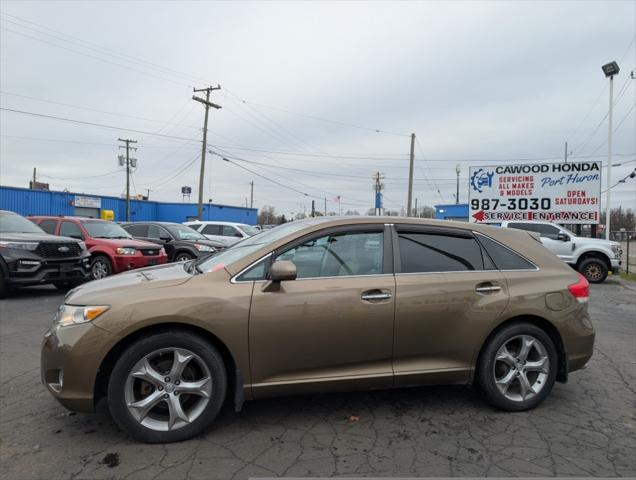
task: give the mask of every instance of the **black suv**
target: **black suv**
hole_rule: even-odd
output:
[[[178,223],[162,222],[133,222],[129,223],[121,223],[122,227],[133,237],[140,240],[148,241],[162,245],[166,252],[169,262],[178,261],[187,261],[192,259],[209,255],[224,248],[223,244],[208,239],[202,234],[187,226]]]
[[[13,212],[0,210],[0,297],[5,296],[8,289],[13,287],[46,284],[52,284],[61,289],[72,287],[87,280],[89,273],[89,261],[90,255],[83,242],[71,238],[54,236],[46,233],[39,227],[25,218]]]

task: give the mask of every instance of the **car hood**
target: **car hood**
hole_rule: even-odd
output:
[[[587,245],[608,248],[612,246],[617,246],[621,245],[618,242],[601,239],[589,238],[584,238],[578,237],[572,241],[582,245],[589,246]]]
[[[78,240],[68,237],[52,235],[45,233],[31,233],[9,232],[2,232],[0,235],[0,239],[4,241],[41,241],[61,243],[65,243],[72,242],[76,243]]]
[[[226,246],[221,242],[211,240],[207,239],[200,239],[192,240],[194,239],[190,239],[188,240],[181,240],[188,243],[193,244],[199,244],[216,248],[222,248]]]
[[[194,277],[185,270],[183,263],[173,263],[139,269],[115,275],[99,280],[92,281],[81,285],[68,293],[65,299],[65,303],[73,305],[91,305],[109,304],[116,298],[135,296],[146,290],[170,287],[184,283]]]
[[[96,238],[92,239],[102,245],[107,245],[113,247],[124,247],[147,248],[158,248],[161,246],[154,243],[133,239],[116,239]]]

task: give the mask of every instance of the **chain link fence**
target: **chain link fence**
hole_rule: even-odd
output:
[[[622,270],[628,273],[636,274],[636,250],[636,231],[630,231],[622,230],[620,231],[615,231],[611,232],[610,237],[611,239],[620,243],[622,250]]]

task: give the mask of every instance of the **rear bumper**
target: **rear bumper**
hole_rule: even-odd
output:
[[[120,255],[113,257],[113,267],[114,273],[120,273],[125,271],[157,265],[164,264],[167,262],[167,255],[148,256],[144,256],[140,254],[128,256]]]
[[[3,263],[2,267],[5,280],[8,285],[17,287],[53,283],[75,281],[80,282],[89,279],[89,265],[90,255],[87,251],[81,257],[57,259],[46,259],[27,251],[6,249],[2,253]]]

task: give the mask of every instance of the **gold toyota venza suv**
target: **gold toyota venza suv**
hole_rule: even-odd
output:
[[[566,382],[569,373],[585,366],[592,354],[595,333],[587,311],[588,287],[586,280],[556,257],[528,232],[462,223],[391,217],[328,218],[295,221],[259,234],[203,260],[140,269],[85,284],[68,293],[43,341],[41,363],[42,381],[53,396],[71,410],[89,412],[104,398],[116,423],[133,437],[144,442],[172,442],[192,437],[211,425],[225,400],[233,403],[238,412],[244,401],[278,395],[439,384],[475,384],[493,406],[510,412],[534,408],[546,398],[556,381]]]

